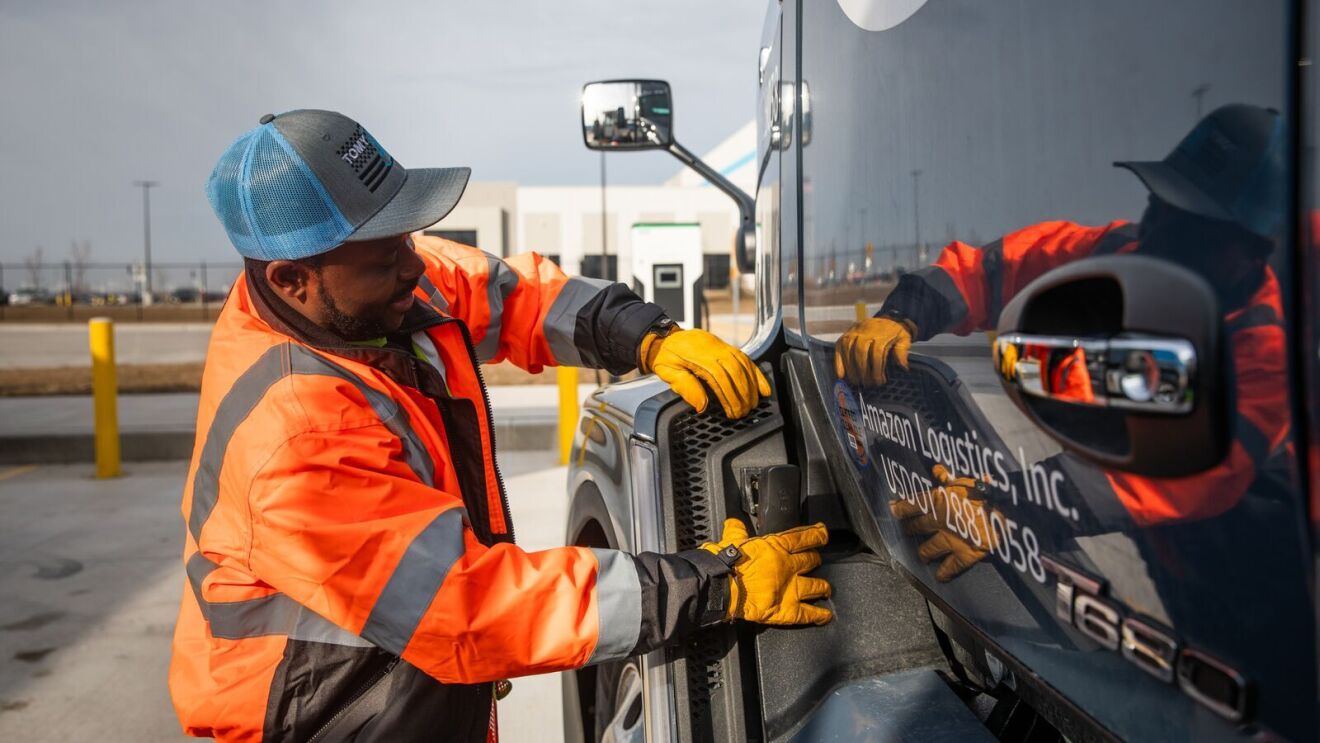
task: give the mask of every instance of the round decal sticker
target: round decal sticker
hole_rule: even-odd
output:
[[[844,381],[837,381],[834,387],[834,397],[839,413],[845,447],[856,464],[863,468],[867,463],[866,433],[864,423],[857,400],[851,388]]]
[[[914,15],[929,0],[838,0],[839,6],[854,24],[868,31],[883,31],[896,27]]]

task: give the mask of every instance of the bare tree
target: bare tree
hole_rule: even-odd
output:
[[[29,284],[32,289],[41,289],[41,271],[43,260],[44,250],[42,246],[38,245],[31,254],[25,257],[23,261],[29,276]]]
[[[74,240],[71,245],[69,255],[73,273],[72,282],[72,291],[79,294],[85,293],[87,289],[85,281],[86,273],[92,253],[92,247],[89,240],[78,241]]]

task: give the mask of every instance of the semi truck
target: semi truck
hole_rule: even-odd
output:
[[[984,3],[977,0],[771,0],[749,85],[758,89],[758,184],[754,197],[729,191],[744,213],[739,262],[756,277],[757,330],[743,347],[772,380],[774,393],[742,420],[695,412],[653,377],[602,387],[587,402],[570,461],[568,543],[640,551],[689,549],[716,538],[725,517],[740,517],[758,534],[820,520],[831,530],[820,574],[833,584],[833,623],[800,629],[721,624],[677,647],[564,675],[564,721],[567,740],[732,741],[842,740],[1171,741],[1315,740],[1317,736],[1316,571],[1320,403],[1316,83],[1312,57],[1320,32],[1312,2],[1209,0]],[[613,149],[667,149],[705,174],[677,143],[666,85],[664,131]],[[903,359],[867,339],[886,323],[901,324],[911,346]],[[611,81],[645,88],[656,101],[657,81]]]

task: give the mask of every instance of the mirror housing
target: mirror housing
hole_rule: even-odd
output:
[[[677,142],[673,136],[673,113],[670,87],[664,80],[599,80],[584,85],[581,98],[581,121],[584,143],[588,149],[599,151],[627,151],[663,149],[697,172],[736,202],[741,217],[735,240],[735,256],[740,272],[755,273],[756,256],[755,207],[752,198]]]
[[[604,151],[666,149],[673,143],[671,97],[668,82],[656,80],[613,80],[589,83],[584,86],[581,97],[582,122],[584,142],[588,149]]]

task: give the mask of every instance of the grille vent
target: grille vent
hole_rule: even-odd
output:
[[[726,439],[761,422],[772,415],[772,406],[768,400],[762,400],[758,407],[742,419],[730,420],[720,412],[701,414],[690,411],[675,417],[670,427],[671,456],[670,460],[674,499],[675,532],[678,550],[694,549],[706,541],[716,541],[718,525],[713,522],[712,500],[719,495],[708,481],[707,464],[711,449]]]
[[[674,496],[674,530],[678,550],[688,550],[719,538],[713,499],[723,496],[708,480],[708,461],[713,449],[727,439],[773,416],[772,404],[763,399],[758,407],[742,419],[730,420],[719,411],[702,414],[689,411],[674,417],[669,429],[671,478]],[[686,658],[686,676],[692,731],[711,731],[711,702],[714,692],[723,686],[722,659],[729,650],[732,637],[726,627],[714,627],[698,633],[687,642],[670,650],[669,659]]]
[[[942,387],[934,373],[922,371],[907,371],[891,366],[886,384],[868,391],[868,395],[874,395],[885,403],[903,406],[915,411],[926,425],[938,425],[947,420],[958,420],[949,404],[949,391],[947,387]]]

